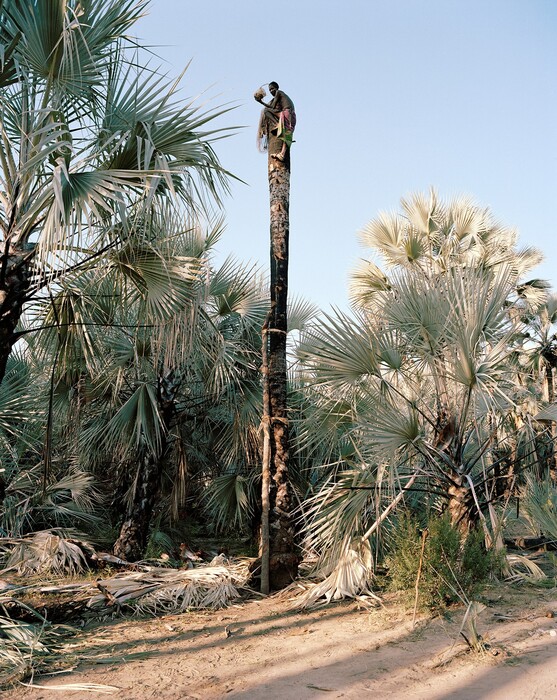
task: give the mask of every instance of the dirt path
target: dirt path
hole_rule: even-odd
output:
[[[247,603],[217,612],[196,612],[149,620],[120,620],[86,630],[74,640],[74,648],[69,650],[68,666],[74,653],[80,662],[74,672],[34,680],[44,688],[19,688],[2,694],[3,700],[87,700],[106,696],[86,691],[48,690],[49,686],[80,682],[110,685],[116,688],[111,696],[120,700],[201,700],[247,698],[251,700],[342,698],[388,698],[392,700],[551,700],[557,697],[557,590],[524,589],[512,590],[499,587],[488,590],[488,607],[479,615],[478,630],[491,647],[486,653],[463,653],[458,635],[464,610],[453,611],[451,620],[421,618],[413,629],[411,613],[390,599],[382,609],[360,610],[353,604],[339,604],[309,613],[289,610],[289,602],[280,596]]]

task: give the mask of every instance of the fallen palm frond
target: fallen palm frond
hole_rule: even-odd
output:
[[[45,574],[64,575],[75,575],[83,572],[88,568],[86,556],[92,556],[94,552],[93,548],[87,542],[73,538],[68,538],[52,531],[47,530],[34,533],[23,538],[3,539],[0,545],[4,551],[9,552],[3,572],[14,571],[21,575]]]
[[[58,685],[51,685],[45,686],[32,683],[25,683],[21,685],[31,688],[38,688],[51,691],[55,690],[70,692],[79,692],[77,691],[92,692],[102,694],[112,694],[120,690],[119,687],[107,685],[90,683],[74,683]]]
[[[19,681],[32,676],[34,672],[48,668],[50,670],[59,657],[59,652],[64,639],[74,633],[73,628],[57,625],[52,625],[41,615],[31,607],[21,602],[11,598],[1,598],[0,603],[0,687]],[[37,623],[32,623],[14,619],[10,615],[8,605],[19,606],[36,619]]]
[[[20,589],[28,593],[56,595],[53,608],[49,615],[58,615],[61,609],[65,619],[78,612],[82,612],[85,607],[98,610],[107,606],[118,609],[127,608],[134,612],[156,614],[190,609],[215,608],[225,607],[233,600],[239,598],[241,590],[246,588],[251,575],[249,571],[250,559],[228,560],[222,555],[217,557],[208,565],[191,569],[174,569],[151,566],[145,563],[134,566],[134,570],[121,572],[110,578],[98,579],[96,584],[89,580],[75,583],[58,585],[40,583],[23,586],[10,586],[10,591],[15,595]],[[50,610],[49,603],[45,599],[44,608]],[[97,589],[97,595],[91,594]]]
[[[329,604],[331,600],[352,599],[368,603],[377,604],[381,601],[369,588],[372,575],[372,558],[370,545],[368,540],[359,540],[348,543],[333,569],[324,580],[311,586],[294,603],[295,607],[306,608]]]
[[[546,579],[546,575],[539,565],[526,556],[517,554],[507,554],[506,559],[509,569],[509,573],[505,580],[509,582],[537,582]]]
[[[230,562],[218,557],[208,566],[184,570],[153,568],[147,571],[124,572],[109,578],[96,581],[99,594],[89,598],[88,608],[126,608],[141,614],[157,614],[207,608],[215,609],[224,607],[240,597],[241,588],[246,588],[250,576],[248,559]],[[64,637],[73,632],[72,628],[48,623],[45,618],[29,606],[13,597],[0,598],[0,686],[20,681],[46,669],[51,670],[53,665],[60,662],[60,651]],[[85,593],[91,589],[91,581],[57,586],[24,586],[25,591],[35,590],[47,593]],[[112,692],[118,690],[112,686],[70,685],[48,686],[49,690]],[[36,624],[12,618],[10,612],[16,606],[24,608],[27,616],[37,620]]]
[[[101,605],[125,607],[142,614],[156,614],[206,608],[215,609],[225,607],[233,600],[240,597],[240,590],[248,585],[250,560],[245,559],[235,563],[212,565],[186,570],[164,569],[154,569],[148,572],[137,572],[121,573],[111,578],[97,582],[100,593],[89,600],[89,607],[95,608]]]

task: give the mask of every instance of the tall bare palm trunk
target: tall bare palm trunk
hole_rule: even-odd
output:
[[[552,405],[555,401],[555,387],[554,382],[555,368],[557,361],[553,347],[551,347],[550,351],[546,352],[545,361],[545,382],[548,402]],[[554,483],[557,483],[557,422],[551,421],[550,425],[551,445],[551,456],[549,462],[549,474]]]
[[[271,309],[264,335],[267,339],[268,373],[268,413],[271,467],[269,533],[269,584],[271,589],[279,589],[289,584],[297,575],[299,559],[295,538],[295,528],[293,520],[293,492],[289,477],[289,430],[287,400],[287,359],[286,355],[287,323],[289,216],[290,174],[290,153],[288,148],[284,162],[271,156],[280,151],[282,143],[272,134],[269,141],[268,175],[269,179],[270,211]]]

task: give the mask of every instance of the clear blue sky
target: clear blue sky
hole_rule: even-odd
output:
[[[557,3],[552,0],[304,0],[289,4],[256,0],[152,0],[149,15],[138,24],[134,32],[164,60],[167,70],[175,75],[192,59],[183,82],[183,95],[191,97],[203,92],[213,106],[232,102],[238,108],[218,120],[222,126],[245,125],[246,129],[216,147],[224,166],[249,184],[233,184],[232,197],[226,201],[227,230],[219,246],[220,258],[232,252],[240,259],[268,265],[268,200],[265,156],[256,151],[255,135],[260,109],[251,95],[261,85],[275,79],[295,102],[298,121],[292,154],[290,294],[301,295],[323,307],[347,305],[347,278],[356,261],[367,254],[358,244],[357,231],[382,210],[398,209],[399,197],[434,186],[443,198],[466,193],[491,210],[499,221],[520,231],[520,244],[540,247],[547,259],[534,273],[557,284],[557,32]]]

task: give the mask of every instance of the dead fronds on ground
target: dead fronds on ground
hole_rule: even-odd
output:
[[[218,558],[208,566],[184,570],[153,568],[149,571],[125,572],[97,582],[100,594],[93,597],[88,604],[92,608],[110,606],[127,609],[140,614],[158,614],[174,612],[182,612],[189,609],[222,608],[240,597],[240,591],[246,588],[249,578],[249,559],[230,562],[222,558]]]

